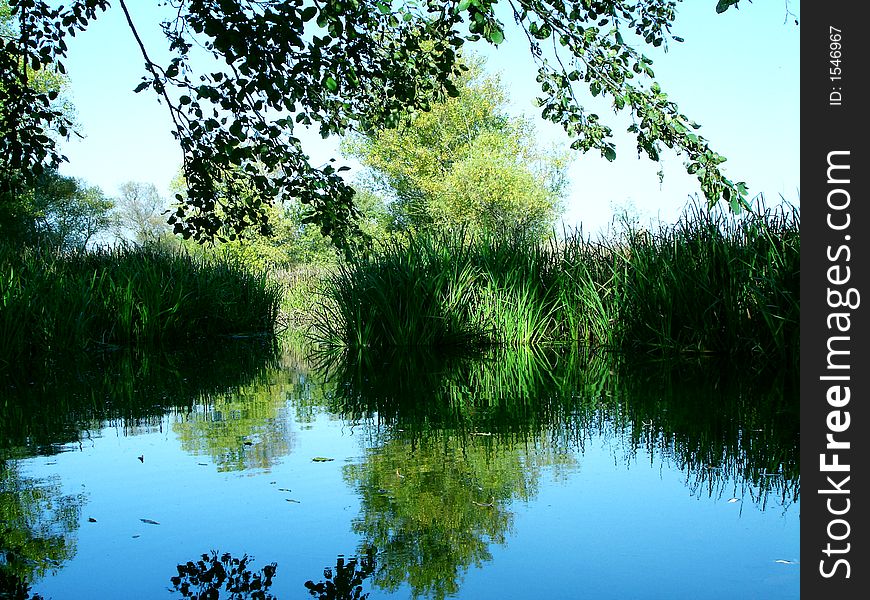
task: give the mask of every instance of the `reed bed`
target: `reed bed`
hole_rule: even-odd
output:
[[[220,336],[275,332],[282,292],[281,286],[269,279],[265,273],[254,273],[232,259],[194,257],[184,252],[158,246],[109,248],[81,253],[63,254],[40,248],[12,248],[5,245],[0,248],[0,368],[26,364],[67,351],[77,351],[109,346],[169,346]]]
[[[616,349],[666,354],[715,354],[797,366],[799,324],[799,213],[794,207],[763,208],[739,217],[692,206],[674,226],[663,226],[653,232],[629,226],[608,237],[594,241],[576,232],[544,241],[516,231],[497,236],[471,237],[462,233],[418,234],[387,242],[372,253],[347,261],[325,279],[310,333],[315,342],[328,347],[375,348],[422,346],[472,349],[493,345],[522,346],[573,342]]]

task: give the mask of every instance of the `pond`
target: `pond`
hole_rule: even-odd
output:
[[[709,360],[645,364],[577,350],[495,351],[476,358],[450,359],[414,354],[306,357],[295,351],[242,341],[195,353],[148,357],[118,352],[60,374],[5,386],[0,410],[0,598],[184,598],[234,580],[252,599],[254,588],[274,598],[569,598],[799,598],[799,430],[797,385],[774,374],[756,378]]]

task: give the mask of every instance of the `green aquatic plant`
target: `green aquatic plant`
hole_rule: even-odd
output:
[[[342,265],[326,279],[321,303],[314,316],[313,337],[323,345],[360,347],[389,346],[476,347],[488,341],[484,325],[471,311],[479,273],[466,257],[466,249],[461,235],[433,234],[403,239],[391,239],[383,244],[380,251],[359,257]]]
[[[800,219],[795,208],[759,209],[738,219],[720,212],[709,212],[694,206],[673,226],[651,233],[629,229],[622,236],[621,268],[614,271],[615,287],[619,301],[617,321],[623,346],[675,352],[740,356],[796,367],[799,329]]]
[[[205,259],[156,245],[117,248],[65,254],[46,248],[12,248],[2,243],[0,254],[0,369],[18,369],[62,353],[112,346],[169,347],[220,336],[259,334],[275,334],[283,288],[264,273],[251,272],[244,265],[229,259]]]
[[[609,237],[594,241],[575,232],[547,241],[512,230],[499,235],[470,236],[462,232],[420,233],[390,240],[370,254],[352,258],[322,282],[322,299],[313,320],[309,335],[320,345],[346,348],[426,347],[470,351],[492,345],[538,345],[570,342],[663,355],[691,355],[712,354],[739,359],[760,369],[772,364],[796,369],[799,327],[799,213],[794,207],[765,208],[761,205],[740,217],[704,209],[694,204],[676,224],[649,231],[630,224]]]

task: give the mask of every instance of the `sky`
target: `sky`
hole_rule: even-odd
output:
[[[754,0],[718,16],[714,0],[687,0],[680,3],[672,32],[686,41],[671,44],[667,53],[661,49],[641,48],[651,59],[661,87],[689,118],[703,124],[700,133],[708,139],[713,150],[729,158],[723,166],[726,177],[747,183],[751,197],[762,192],[769,206],[783,201],[799,205],[799,115],[800,29],[793,20],[800,17],[800,0]],[[178,173],[183,157],[171,133],[168,111],[151,92],[132,93],[144,73],[143,58],[116,2],[83,33],[70,40],[67,67],[71,82],[71,95],[84,139],[72,139],[62,147],[69,160],[60,171],[101,187],[109,196],[116,195],[121,184],[130,181],[153,183],[169,198],[169,183]],[[570,183],[562,219],[565,225],[593,235],[605,232],[615,213],[627,211],[645,224],[656,221],[675,222],[691,196],[700,195],[698,181],[684,172],[683,158],[669,152],[660,164],[638,157],[632,135],[623,132],[630,122],[581,93],[614,130],[618,159],[609,163],[596,152],[576,153],[568,172]],[[498,76],[510,96],[509,113],[533,117],[541,144],[570,143],[562,129],[541,119],[532,101],[539,92],[535,68],[524,37],[503,10],[507,39],[497,48],[480,43],[469,45],[486,58],[486,70]],[[162,13],[155,0],[131,0],[127,5],[152,58],[163,56],[166,43],[159,28]],[[315,166],[333,157],[352,167],[349,177],[359,172],[358,162],[341,158],[338,139],[321,140],[318,134],[300,136]],[[664,181],[656,174],[663,169]]]

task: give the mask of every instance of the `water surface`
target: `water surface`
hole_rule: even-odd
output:
[[[0,407],[0,598],[18,586],[46,598],[182,598],[204,552],[227,562],[247,556],[246,573],[268,577],[268,593],[278,598],[798,598],[799,488],[797,388],[774,377],[752,378],[708,363],[640,366],[620,359],[563,350],[502,352],[465,360],[409,355],[318,358],[314,363],[290,351],[276,358],[269,348],[239,343],[206,353],[146,358],[119,354],[40,383],[20,382],[6,389]]]

